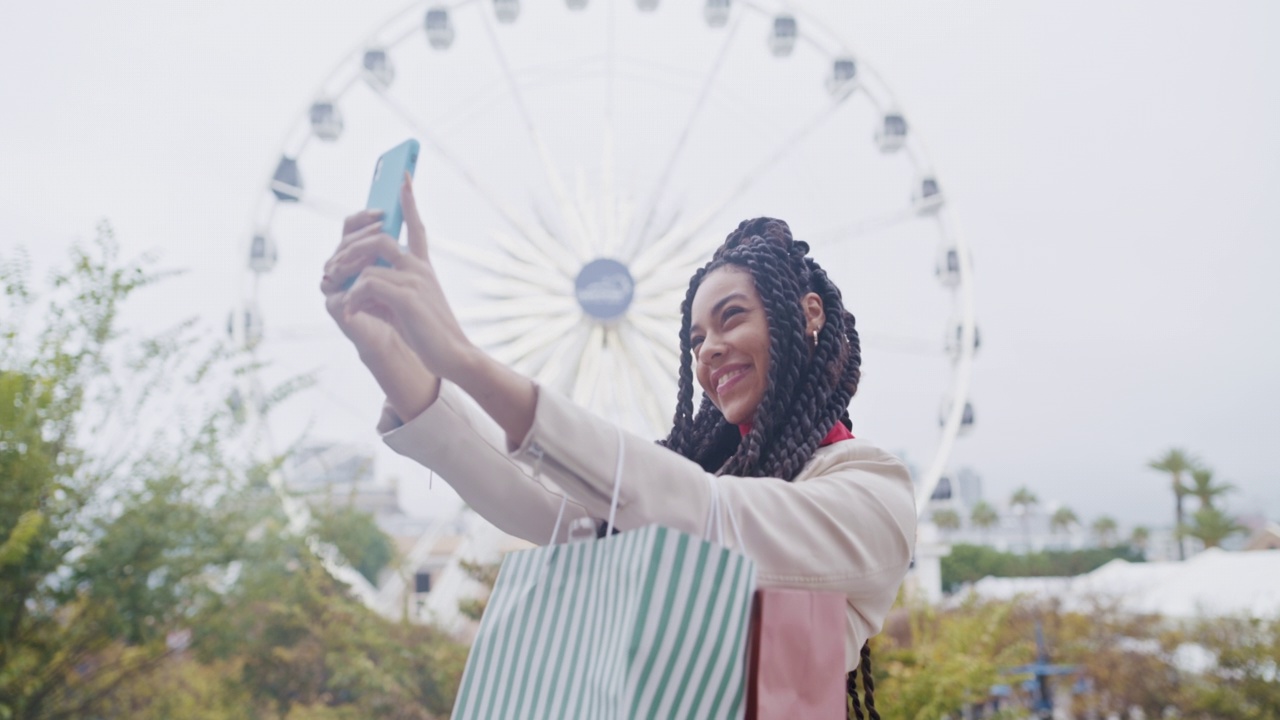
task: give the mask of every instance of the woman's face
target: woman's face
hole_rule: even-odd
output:
[[[769,369],[769,330],[762,303],[749,271],[727,264],[706,275],[695,294],[691,308],[690,342],[698,382],[729,423],[740,424],[750,422],[765,393]]]

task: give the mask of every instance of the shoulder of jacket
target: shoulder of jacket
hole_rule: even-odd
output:
[[[910,482],[910,474],[905,465],[899,458],[869,440],[856,438],[818,448],[802,473],[804,479],[832,474],[847,469],[870,471],[879,474],[897,476]]]

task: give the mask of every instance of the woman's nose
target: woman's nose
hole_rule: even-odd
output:
[[[708,334],[704,339],[700,349],[699,355],[700,359],[709,360],[718,357],[724,353],[724,345],[720,338],[716,335]]]

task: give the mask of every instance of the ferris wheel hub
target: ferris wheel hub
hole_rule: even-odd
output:
[[[575,298],[584,312],[591,318],[601,321],[611,321],[619,318],[626,313],[634,297],[635,283],[627,266],[617,260],[606,258],[599,258],[586,264],[581,270],[575,280],[574,288]]]

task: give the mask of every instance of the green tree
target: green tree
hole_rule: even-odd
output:
[[[961,526],[961,518],[958,512],[953,509],[947,508],[936,510],[931,516],[934,523],[939,529],[946,531],[953,531],[958,530]]]
[[[379,528],[371,514],[348,505],[332,505],[313,510],[312,514],[317,536],[323,541],[332,544],[370,583],[377,584],[379,573],[393,560],[395,551],[391,541]]]
[[[1023,532],[1024,545],[1027,551],[1031,551],[1029,516],[1031,509],[1040,503],[1038,497],[1024,485],[1016,490],[1011,497],[1009,502],[1010,506],[1019,516]]]
[[[1091,530],[1099,546],[1106,548],[1112,546],[1115,542],[1118,525],[1116,521],[1109,516],[1104,515],[1094,520],[1091,526]]]
[[[1214,499],[1234,490],[1234,486],[1229,483],[1215,484],[1213,476],[1213,470],[1203,467],[1199,467],[1191,470],[1192,484],[1187,490],[1187,494],[1196,497],[1199,501],[1200,508],[1215,507]]]
[[[1248,528],[1242,525],[1219,509],[1210,505],[1200,509],[1194,514],[1192,523],[1183,530],[1181,535],[1195,538],[1201,541],[1206,548],[1220,547],[1222,542],[1234,535],[1248,533]]]
[[[1053,534],[1065,533],[1070,531],[1071,527],[1075,526],[1079,524],[1079,519],[1075,512],[1066,506],[1056,509],[1050,519],[1050,529]]]
[[[1187,494],[1188,490],[1183,480],[1184,476],[1198,467],[1198,461],[1183,448],[1172,448],[1162,456],[1148,462],[1148,467],[1155,470],[1169,474],[1171,482],[1171,487],[1175,500],[1175,528],[1181,528],[1185,525],[1184,510],[1184,499]],[[1179,534],[1178,544],[1179,560],[1186,560],[1185,547]]]
[[[995,508],[985,501],[980,501],[974,505],[971,511],[970,520],[972,524],[983,532],[984,540],[987,531],[999,524],[999,516]]]
[[[118,322],[124,302],[173,273],[151,272],[140,264],[121,262],[110,229],[103,226],[93,248],[74,250],[70,269],[55,273],[47,298],[29,287],[30,265],[21,259],[0,261],[4,307],[0,319],[0,719],[125,718],[359,717],[430,718],[448,713],[466,651],[434,630],[390,623],[358,604],[344,586],[325,573],[303,539],[293,534],[267,479],[283,458],[258,463],[244,451],[245,429],[229,400],[230,380],[252,360],[215,342],[192,320],[151,336],[135,336]],[[31,338],[27,321],[39,311],[40,330]],[[272,389],[274,399],[284,399],[298,384]]]
[[[1131,532],[1129,543],[1136,549],[1144,554],[1148,547],[1150,540],[1150,530],[1144,526],[1135,526]]]

